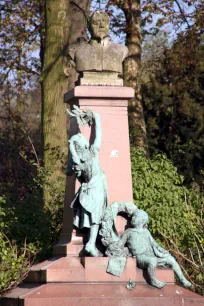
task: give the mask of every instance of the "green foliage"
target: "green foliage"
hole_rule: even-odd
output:
[[[25,245],[24,248],[19,249],[14,241],[11,243],[5,235],[0,231],[0,296],[4,294],[6,291],[11,289],[20,283],[24,279],[28,272],[31,264],[33,260],[35,254],[35,250],[31,247]]]
[[[180,33],[177,39],[171,48],[165,49],[158,67],[153,73],[149,75],[149,80],[142,84],[142,88],[144,111],[146,123],[149,147],[150,153],[163,152],[170,158],[178,169],[180,173],[184,175],[186,182],[190,182],[193,180],[201,184],[203,179],[202,171],[204,168],[204,157],[203,153],[204,139],[203,116],[204,116],[203,107],[203,98],[204,94],[203,81],[203,66],[204,68],[202,38],[199,32],[195,28],[185,34]]]
[[[28,244],[32,244],[42,257],[47,256],[51,254],[52,246],[58,239],[62,221],[63,199],[64,192],[62,190],[63,185],[56,181],[56,185],[54,188],[48,187],[46,188],[51,188],[51,193],[53,196],[46,207],[43,206],[42,195],[42,191],[39,185],[39,196],[32,194],[33,197],[28,198],[19,205],[18,204],[12,205],[9,199],[5,199],[6,203],[1,203],[0,214],[1,225],[3,225],[4,231],[9,238],[16,241],[19,246],[22,246],[26,237]],[[43,170],[41,169],[41,175]],[[39,179],[42,180],[42,177]]]
[[[9,289],[17,285],[25,276],[33,258],[33,254],[36,254],[36,260],[40,261],[52,255],[52,248],[59,238],[59,234],[61,229],[64,198],[64,190],[65,186],[60,178],[51,183],[50,176],[52,175],[51,171],[40,166],[38,159],[36,162],[36,151],[34,155],[32,147],[26,145],[26,139],[22,139],[22,135],[17,136],[14,140],[12,135],[1,135],[0,140],[2,145],[0,151],[2,162],[0,180],[0,223],[1,233],[0,241],[1,257],[0,261],[1,279],[1,286],[0,291],[4,292]],[[49,201],[45,207],[44,205],[42,188],[44,187],[49,191],[51,196]]]
[[[3,295],[7,290],[11,289],[19,284],[27,274],[27,273],[36,253],[36,248],[31,244],[26,246],[26,241],[24,241],[24,246],[20,247],[17,245],[15,240],[10,241],[4,233],[9,231],[9,223],[8,221],[11,217],[11,220],[15,219],[14,212],[11,207],[7,207],[6,197],[0,197],[0,226],[1,230],[0,235],[0,295]]]
[[[63,203],[61,193],[62,187],[59,182],[52,191],[54,193],[54,198],[50,202],[50,207],[42,207],[42,200],[33,197],[18,205],[13,205],[5,198],[1,198],[0,205],[0,224],[1,228],[0,239],[0,293],[6,291],[18,285],[26,276],[29,268],[33,260],[33,255],[37,254],[37,262],[49,257],[52,255],[52,250],[53,244],[57,242],[61,228],[62,222]],[[9,240],[13,242],[15,243],[10,243]]]
[[[149,214],[150,220],[149,224],[150,230],[156,238],[170,250],[177,259],[182,267],[185,273],[194,284],[197,292],[204,293],[203,280],[203,266],[202,259],[204,256],[204,224],[202,216],[202,212],[204,207],[204,201],[203,194],[198,184],[188,190],[183,184],[183,177],[178,174],[177,170],[166,156],[161,154],[157,154],[150,159],[146,157],[143,152],[132,149],[132,166],[133,190],[134,200],[138,207],[143,209]]]
[[[152,233],[158,235],[162,232],[167,236],[185,237],[189,230],[188,222],[183,217],[183,213],[185,209],[184,194],[185,191],[182,185],[183,181],[183,177],[178,174],[176,169],[165,155],[156,155],[152,160],[145,158],[143,152],[133,150],[132,159],[133,190],[134,200],[139,203],[139,207],[147,211],[150,217],[150,225]]]

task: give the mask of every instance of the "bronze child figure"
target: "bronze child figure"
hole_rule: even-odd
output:
[[[150,284],[155,287],[160,288],[164,287],[165,283],[160,281],[156,278],[155,273],[156,267],[171,267],[174,271],[178,277],[181,283],[186,287],[190,287],[191,283],[185,278],[178,264],[174,258],[170,254],[170,253],[158,245],[147,228],[148,220],[148,214],[144,211],[138,209],[132,216],[131,220],[131,224],[132,228],[127,229],[122,236],[120,243],[122,247],[126,244],[133,257],[136,257],[138,267],[147,270],[148,275]]]
[[[83,135],[79,133],[71,137],[69,141],[69,147],[71,155],[71,164],[68,168],[68,172],[74,172],[81,185],[71,205],[74,211],[74,220],[73,224],[79,229],[86,228],[90,228],[90,235],[89,240],[85,247],[85,252],[91,256],[101,256],[100,252],[96,249],[96,240],[98,233],[100,223],[105,209],[107,205],[107,187],[105,175],[100,166],[98,156],[101,144],[102,133],[100,121],[100,115],[89,110],[85,111],[82,111],[75,105],[73,112],[69,113],[72,117],[76,117],[78,124],[83,125],[95,126],[95,139],[91,146],[89,142]]]

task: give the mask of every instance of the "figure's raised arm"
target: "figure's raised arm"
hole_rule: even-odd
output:
[[[102,132],[100,119],[100,115],[98,113],[94,113],[89,109],[84,110],[86,111],[81,110],[78,106],[74,105],[72,111],[66,110],[68,115],[71,117],[75,117],[77,121],[78,125],[85,126],[85,125],[92,126],[94,121],[95,123],[95,138],[93,143],[92,148],[98,151],[99,151],[101,146]]]
[[[93,113],[93,115],[95,123],[95,139],[93,144],[95,149],[97,149],[99,151],[101,146],[102,132],[101,124],[100,119],[100,115],[97,113]]]

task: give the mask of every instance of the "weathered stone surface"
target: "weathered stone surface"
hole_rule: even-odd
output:
[[[111,259],[110,257],[108,264],[106,272],[109,273],[110,273],[116,276],[120,277],[123,272],[124,269],[126,264],[126,258],[124,257],[112,257]]]
[[[115,107],[115,111],[117,111],[116,107],[120,106],[127,107],[128,98],[129,99],[130,99],[134,97],[134,92],[133,88],[127,87],[119,87],[115,88],[115,87],[93,86],[76,86],[76,87],[65,94],[64,98],[64,102],[67,103],[72,104],[76,104],[77,99],[80,107],[87,106],[88,107],[97,106],[109,106]],[[98,113],[100,109],[101,108],[98,108]],[[111,135],[111,130],[109,132]],[[118,102],[120,102],[119,106]],[[116,121],[115,124],[117,123]]]
[[[107,72],[101,71],[103,72],[83,72],[83,76],[84,77],[80,78],[80,85],[84,85],[95,86],[99,85],[102,86],[123,86],[123,79],[118,77],[118,73],[111,72]]]
[[[115,86],[123,86],[123,81],[119,74],[122,75],[122,64],[128,53],[127,47],[113,42],[108,39],[109,24],[110,24],[109,16],[103,11],[97,11],[92,13],[90,20],[89,28],[91,35],[91,40],[88,42],[84,42],[70,46],[68,52],[68,56],[71,60],[74,67],[79,74],[80,85],[92,85]],[[65,67],[65,74],[69,76],[69,71],[67,72],[68,67]],[[95,73],[100,72],[101,74]]]

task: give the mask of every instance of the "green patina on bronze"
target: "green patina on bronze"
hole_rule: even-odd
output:
[[[95,123],[95,138],[93,144],[90,144],[88,140],[80,133],[71,137],[69,141],[69,146],[71,157],[69,165],[67,170],[67,174],[75,173],[77,178],[81,184],[81,186],[76,194],[74,199],[71,204],[74,211],[74,224],[76,227],[81,229],[86,228],[90,228],[90,237],[88,242],[85,247],[85,252],[92,256],[98,256],[103,255],[96,249],[96,240],[98,233],[100,223],[105,209],[107,205],[107,187],[105,175],[100,166],[98,158],[98,154],[100,149],[102,133],[99,114],[91,112],[90,110],[82,111],[75,105],[72,113],[69,112],[69,115],[76,118],[79,125],[88,125],[92,128]]]
[[[157,267],[171,267],[174,271],[182,284],[186,287],[190,287],[191,283],[185,278],[178,264],[168,251],[159,246],[152,236],[148,229],[148,215],[145,211],[141,210],[132,202],[115,202],[107,207],[107,187],[105,175],[100,166],[98,156],[101,144],[102,132],[100,121],[100,115],[89,110],[82,111],[75,105],[72,112],[68,112],[70,116],[76,118],[78,125],[89,125],[92,130],[95,126],[94,134],[95,138],[92,144],[80,133],[73,135],[69,141],[70,155],[71,156],[67,171],[68,175],[74,172],[81,185],[71,205],[74,211],[74,225],[79,229],[90,228],[90,236],[85,248],[86,255],[95,256],[103,256],[96,247],[96,240],[99,232],[102,244],[106,247],[105,256],[110,256],[107,272],[117,276],[121,275],[125,267],[127,257],[131,256],[136,258],[138,267],[147,270],[149,282],[154,287],[161,288],[166,284],[158,280],[155,275],[155,271]],[[117,215],[122,213],[126,215],[130,221],[130,228],[127,229],[121,237],[117,232],[116,227],[116,221]]]
[[[157,267],[171,267],[176,274],[181,283],[186,287],[190,287],[191,283],[185,278],[178,264],[168,251],[158,245],[147,228],[148,224],[148,215],[145,211],[138,209],[132,210],[131,221],[131,228],[128,228],[119,239],[113,239],[114,229],[110,230],[111,224],[114,228],[114,221],[115,217],[114,212],[111,217],[111,214],[114,210],[110,209],[112,205],[106,209],[102,223],[102,230],[99,231],[102,236],[102,241],[106,247],[106,255],[114,257],[109,262],[107,272],[117,276],[121,275],[122,271],[124,267],[124,263],[121,258],[123,256],[132,256],[136,258],[138,267],[147,270],[149,284],[155,287],[160,288],[164,287],[165,283],[158,280],[155,275],[155,271]],[[125,212],[126,206],[129,208],[129,215],[130,217],[131,205],[135,205],[132,203],[123,203],[123,212]],[[117,206],[115,202],[113,206]],[[116,257],[119,256],[120,260]],[[121,205],[117,203],[119,207]]]
[[[122,247],[126,244],[132,255],[137,258],[137,266],[143,269],[147,269],[149,279],[149,283],[157,288],[161,288],[166,284],[156,279],[155,272],[156,267],[171,267],[176,274],[181,283],[186,287],[190,287],[191,283],[185,278],[178,264],[174,258],[170,253],[163,248],[158,245],[147,228],[148,222],[148,215],[145,211],[141,210],[137,210],[133,215],[131,219],[131,228],[125,231],[120,240]]]

